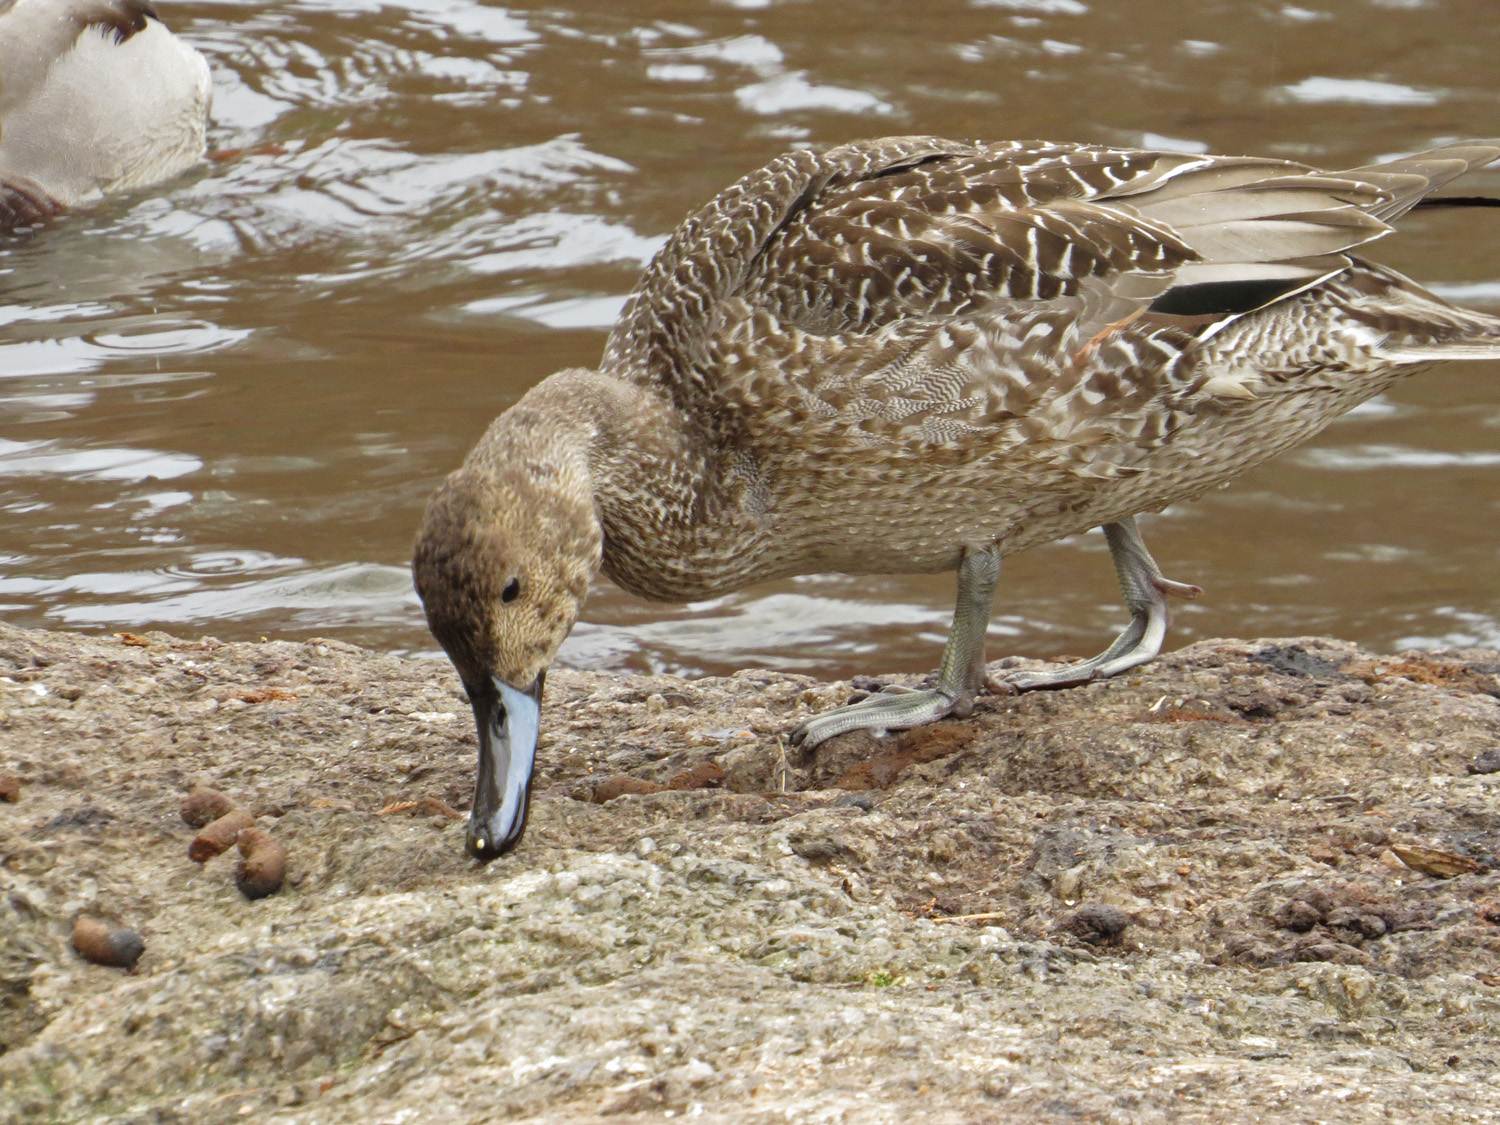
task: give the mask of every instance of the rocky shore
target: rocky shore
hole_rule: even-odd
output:
[[[1500,1064],[1500,653],[1466,649],[1382,657],[1330,639],[1204,642],[1111,683],[983,702],[971,718],[880,740],[854,733],[802,757],[782,737],[805,713],[849,699],[853,686],[759,671],[700,681],[558,672],[549,677],[532,825],[519,851],[481,868],[461,851],[475,745],[467,707],[448,666],[323,642],[224,643],[154,634],[96,637],[0,628],[0,1123],[274,1121],[279,1124],[654,1121],[682,1114],[713,1122],[1500,1122],[1494,1079]],[[286,849],[285,885],[255,902],[236,889],[233,853],[192,863],[179,805],[194,784],[222,789]],[[69,942],[78,915],[137,931],[145,949],[131,971],[83,961]]]

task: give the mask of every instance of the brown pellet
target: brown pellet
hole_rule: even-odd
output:
[[[20,796],[20,779],[14,775],[2,775],[0,779],[0,800],[10,804],[18,801]]]
[[[180,813],[184,822],[193,827],[202,827],[234,810],[237,806],[232,799],[218,790],[205,787],[198,787],[189,792],[181,803]]]
[[[594,803],[603,804],[623,795],[648,795],[661,792],[666,788],[658,783],[628,775],[615,775],[598,782],[593,788],[591,798]]]
[[[254,827],[254,818],[246,811],[236,808],[214,820],[201,829],[189,846],[188,857],[195,862],[204,863],[209,859],[220,854],[233,845],[242,831]]]
[[[262,829],[251,827],[239,832],[238,847],[242,857],[236,867],[235,878],[236,886],[247,899],[256,900],[274,893],[281,888],[285,876],[286,854],[280,842]]]
[[[668,790],[694,790],[715,787],[721,784],[724,776],[724,771],[718,764],[706,761],[672,776],[667,783]]]
[[[122,927],[112,927],[92,918],[80,915],[75,922],[71,938],[73,947],[84,959],[97,964],[132,970],[144,951],[144,942],[136,931]]]

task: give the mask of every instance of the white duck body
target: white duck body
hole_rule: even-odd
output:
[[[113,193],[162,182],[202,160],[211,90],[209,67],[202,54],[166,29],[147,0],[0,0],[0,230],[12,212],[11,227]]]

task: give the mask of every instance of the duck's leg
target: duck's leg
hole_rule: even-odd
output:
[[[1016,671],[993,677],[990,686],[996,690],[1026,690],[1072,686],[1106,678],[1147,662],[1159,654],[1169,623],[1168,596],[1192,598],[1202,593],[1202,588],[1165,579],[1142,539],[1133,517],[1103,526],[1125,602],[1132,615],[1131,622],[1105,651],[1091,659],[1046,672]]]
[[[792,732],[791,739],[806,751],[837,735],[862,728],[877,732],[921,726],[949,716],[965,717],[972,712],[974,699],[986,684],[984,643],[1000,567],[1001,552],[995,545],[978,551],[965,549],[958,572],[958,588],[953,625],[942,655],[936,686],[931,689],[874,695],[857,703],[842,706],[807,720]]]

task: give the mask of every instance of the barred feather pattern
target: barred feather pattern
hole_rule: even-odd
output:
[[[426,605],[467,604],[463,575],[500,564],[471,555],[471,541],[513,544],[494,557],[579,557],[642,597],[688,601],[793,573],[931,572],[955,567],[967,547],[1019,550],[1200,494],[1303,440],[1406,373],[1449,356],[1500,355],[1500,319],[1450,306],[1405,278],[1353,254],[1434,188],[1500,154],[1500,143],[1469,142],[1362,169],[1328,173],[1290,162],[1036,142],[979,143],[904,136],[783,156],[731,186],[680,226],[649,266],[622,313],[597,371],[566,371],[544,381],[496,423],[454,481],[483,480],[476,499],[432,517],[418,558],[455,559],[421,571]],[[566,631],[561,610],[544,632],[553,648]],[[538,506],[571,513],[564,522],[540,520]],[[500,652],[503,630],[498,616],[472,630],[493,630]]]
[[[1471,142],[1364,169],[1329,174],[1285,160],[1190,155],[1041,142],[972,143],[908,136],[784,156],[734,185],[683,224],[647,269],[608,342],[601,374],[633,384],[677,430],[676,451],[665,459],[605,458],[606,571],[637,594],[672,599],[699,597],[788,573],[922,571],[955,567],[963,547],[997,542],[1011,552],[1196,495],[1305,440],[1343,412],[1451,349],[1500,349],[1500,320],[1448,305],[1404,277],[1352,255],[1433,188],[1500,154],[1500,145]]]

